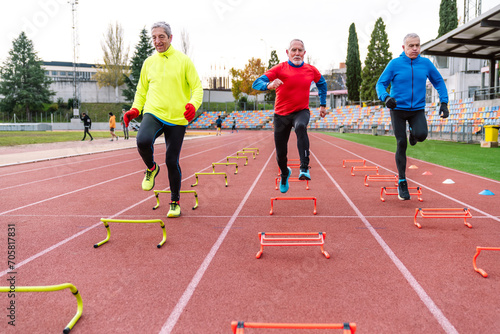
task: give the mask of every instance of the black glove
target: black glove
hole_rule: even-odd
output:
[[[439,113],[440,117],[446,119],[444,118],[448,118],[449,114],[449,109],[448,111],[447,103],[441,102]]]
[[[385,103],[387,108],[394,109],[396,107],[397,103],[397,102],[393,97],[387,96],[386,100],[385,98]]]

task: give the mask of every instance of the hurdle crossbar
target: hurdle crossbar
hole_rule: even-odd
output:
[[[477,257],[478,257],[482,250],[483,251],[487,251],[485,250],[492,251],[500,251],[500,247],[483,247],[477,246],[476,248],[476,252],[473,258],[473,264],[474,270],[480,274],[484,277],[488,277],[488,274],[482,269],[477,267],[476,262]]]
[[[398,187],[381,187],[381,191],[380,198],[382,202],[385,202],[385,198],[383,197],[384,193],[386,195],[398,195],[398,190],[397,192]],[[421,202],[424,200],[421,198],[422,192],[422,188],[418,187],[408,187],[409,193],[411,195],[416,195],[419,201]],[[388,189],[393,190],[395,190],[395,192],[389,192],[387,191]],[[415,190],[415,193],[410,191]]]
[[[226,161],[229,162],[229,159],[244,159],[246,160],[244,165],[245,167],[248,163],[248,156],[244,155],[246,156],[228,156],[226,157]]]
[[[378,176],[379,172],[379,167],[377,166],[352,166],[351,169],[351,175],[354,176],[354,171],[375,171]]]
[[[368,181],[377,182],[383,182],[390,181],[394,181],[395,185],[397,185],[398,179],[396,175],[365,175],[364,181],[364,185],[368,187],[369,186]]]
[[[314,202],[314,209],[313,214],[316,215],[317,213],[317,208],[316,210],[317,205],[316,204],[317,200],[316,197],[277,197],[275,198],[271,198],[271,208],[270,215],[273,215],[273,201],[276,200],[276,201],[281,200],[313,200]]]
[[[255,151],[258,156],[259,153],[259,148],[242,148],[242,151]]]
[[[159,206],[160,205],[159,196],[160,193],[171,193],[171,191],[169,190],[154,190],[154,192],[156,199],[157,203],[155,207],[153,207],[153,210],[156,210]],[[193,211],[194,210],[198,207],[198,196],[196,191],[194,190],[181,190],[180,193],[193,193],[195,198],[195,206],[192,207]]]
[[[0,292],[14,293],[21,292],[48,292],[64,290],[65,289],[69,289],[75,297],[77,301],[77,311],[71,320],[64,329],[63,332],[65,334],[69,333],[73,327],[80,318],[82,314],[83,310],[83,304],[81,296],[78,291],[78,290],[73,284],[69,283],[63,283],[63,284],[47,286],[16,286],[12,288],[5,286],[0,286]]]
[[[414,223],[419,229],[421,226],[417,221],[417,217],[420,212],[421,218],[464,218],[464,225],[472,229],[472,225],[465,220],[468,218],[472,218],[469,208],[429,208],[423,209],[425,208],[418,208],[415,210]]]
[[[323,246],[326,235],[326,232],[317,232],[313,233],[309,232],[296,232],[292,233],[272,232],[259,232],[260,247],[260,251],[255,255],[258,260],[262,255],[264,246],[321,246],[321,252],[328,260],[331,256],[325,251]],[[280,236],[278,237],[273,237],[269,238],[268,236]],[[314,237],[305,237],[307,236],[316,236]]]
[[[252,153],[253,159],[257,158],[256,157],[256,153],[254,151],[250,150],[241,150],[243,151],[238,151],[236,152],[236,156],[239,156],[239,154],[243,154],[243,155],[247,153]]]
[[[94,248],[97,248],[102,245],[106,243],[110,240],[110,231],[108,222],[109,223],[160,223],[162,230],[163,238],[161,242],[157,245],[157,248],[161,248],[161,247],[166,241],[166,237],[167,237],[166,233],[165,226],[162,220],[158,219],[148,220],[135,220],[113,219],[109,219],[101,218],[100,220],[102,221],[107,231],[107,235],[106,239],[96,244],[94,244]]]
[[[289,180],[287,181],[292,182],[301,182],[306,181],[306,190],[309,190],[309,180],[305,179],[306,180],[301,180],[297,177],[298,178],[291,178],[291,177],[287,179]],[[275,180],[275,189],[277,190],[279,189],[278,185],[279,184],[277,183],[281,181],[281,177],[276,177]]]
[[[227,175],[225,172],[216,172],[218,173],[213,172],[211,173],[195,173],[195,176],[196,180],[195,184],[192,184],[191,187],[194,187],[198,185],[198,180],[199,182],[198,176],[201,175],[224,175],[225,180],[225,184],[226,188],[228,186]]]
[[[281,329],[342,329],[344,334],[355,334],[357,328],[356,323],[339,323],[329,324],[307,323],[255,323],[239,321],[231,321],[231,327],[233,334],[244,334],[244,328]]]
[[[366,166],[366,160],[362,159],[344,159],[342,165],[343,168],[347,168],[346,167],[345,163],[347,162],[348,163],[362,163],[362,166]]]

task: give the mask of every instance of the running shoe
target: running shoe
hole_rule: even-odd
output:
[[[170,218],[176,218],[180,216],[181,215],[181,211],[180,206],[178,201],[172,201],[170,204],[170,209],[168,212],[167,217]]]
[[[398,198],[401,200],[410,200],[410,195],[408,189],[407,181],[405,180],[403,181],[399,181],[398,184]]]
[[[159,173],[160,168],[155,162],[155,169],[151,172],[148,168],[145,173],[145,176],[142,183],[142,189],[145,191],[149,191],[154,188],[155,183],[155,179],[158,173]]]
[[[409,142],[411,146],[412,146],[416,145],[417,141],[413,134],[411,130],[412,130],[410,127]]]
[[[310,174],[309,171],[309,167],[305,167],[307,168],[300,168],[299,179],[300,180],[311,180]]]
[[[285,193],[288,191],[289,187],[289,177],[291,176],[292,172],[291,168],[290,167],[286,167],[288,168],[288,175],[284,176],[283,174],[281,175],[280,190],[281,193]]]

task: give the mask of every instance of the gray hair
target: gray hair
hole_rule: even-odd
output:
[[[288,50],[289,49],[291,48],[291,44],[296,41],[302,43],[302,44],[304,48],[305,51],[305,45],[303,41],[299,39],[293,39],[290,43]]]
[[[159,22],[154,23],[151,28],[151,32],[154,28],[162,28],[165,32],[169,38],[172,34],[171,32],[171,28],[169,24],[163,21],[159,21]]]
[[[406,35],[403,40],[403,44],[407,45],[406,44],[406,40],[409,38],[417,38],[421,39],[420,38],[416,33],[410,33]]]

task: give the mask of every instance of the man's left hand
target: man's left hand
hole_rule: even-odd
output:
[[[439,114],[441,118],[446,119],[444,118],[448,118],[449,114],[449,109],[448,111],[447,103],[442,102],[440,106]]]
[[[187,103],[185,107],[186,111],[184,112],[184,116],[188,122],[190,122],[194,119],[196,112],[196,110],[194,106],[190,103]]]
[[[326,107],[321,106],[319,110],[320,114],[320,117],[323,118],[326,116]]]

